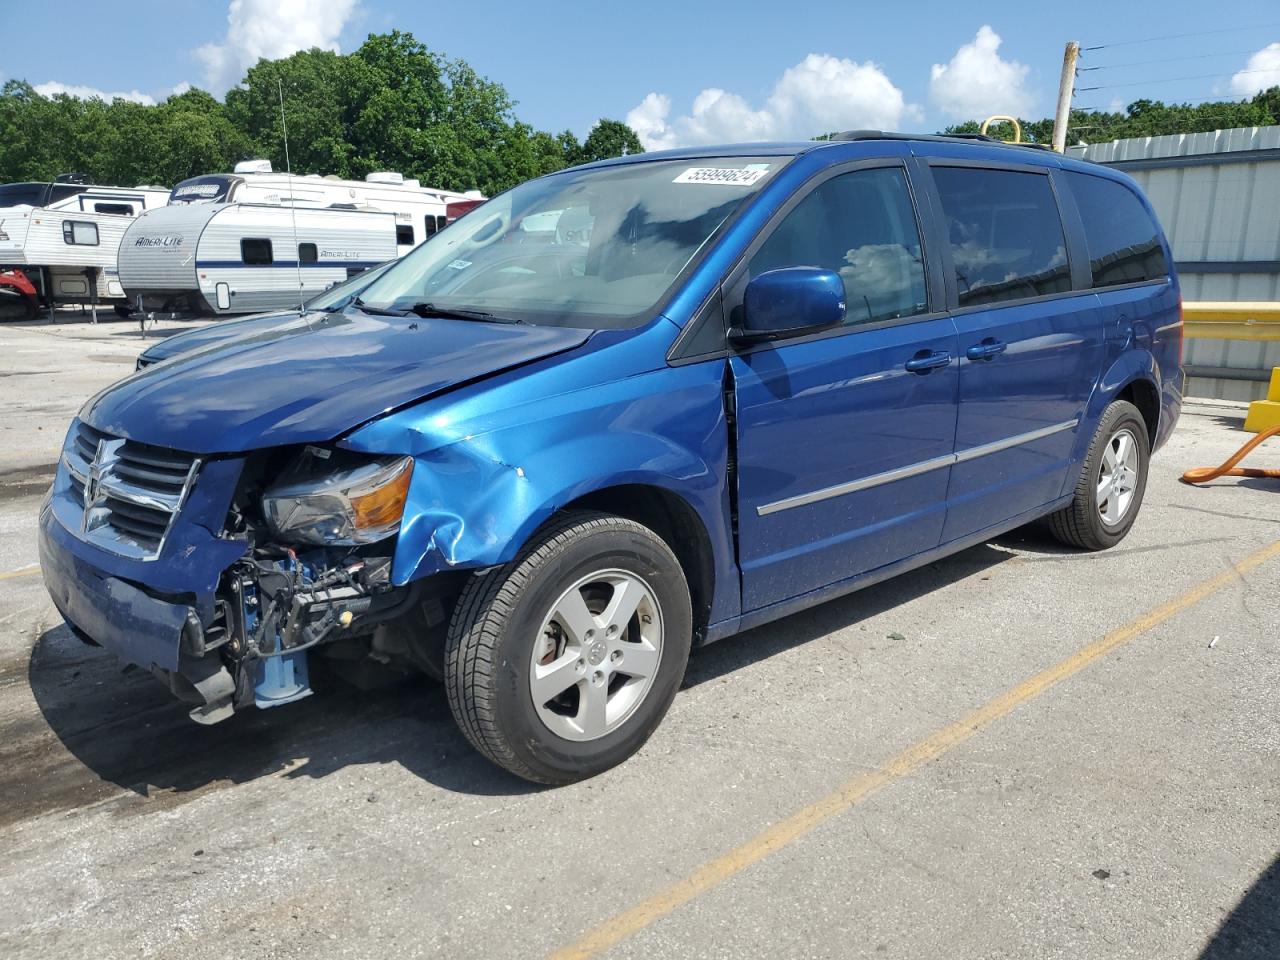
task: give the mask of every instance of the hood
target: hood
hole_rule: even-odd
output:
[[[150,366],[96,395],[83,408],[80,419],[107,433],[198,454],[229,453],[280,445],[327,441],[383,413],[470,381],[582,345],[592,332],[582,329],[451,320],[371,316],[352,309],[346,313],[300,316],[183,353],[162,364]]]
[[[296,322],[298,318],[298,311],[291,311],[252,315],[247,317],[216,321],[205,326],[170,336],[151,345],[140,355],[146,363],[155,363],[175,355],[251,333]]]

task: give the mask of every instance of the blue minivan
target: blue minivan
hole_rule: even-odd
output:
[[[1124,174],[1040,150],[976,139],[856,132],[814,142],[685,149],[594,163],[527,182],[487,202],[389,268],[345,307],[236,331],[151,365],[89,399],[72,425],[40,520],[43,579],[74,634],[154,673],[205,723],[310,695],[309,672],[422,671],[442,681],[460,730],[490,760],[532,782],[563,783],[596,774],[636,752],[662,719],[679,687],[691,649],[886,578],[1041,518],[1068,545],[1103,550],[1126,536],[1141,506],[1150,456],[1174,430],[1182,394],[1180,297],[1168,246],[1145,198]]]

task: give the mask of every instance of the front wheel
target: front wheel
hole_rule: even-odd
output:
[[[1105,410],[1087,453],[1072,503],[1048,517],[1051,532],[1063,543],[1089,550],[1102,550],[1115,545],[1127,534],[1135,521],[1143,499],[1147,479],[1150,445],[1146,424],[1137,408],[1127,401],[1115,401]]]
[[[497,765],[535,783],[562,784],[590,777],[624,761],[643,745],[667,711],[683,677],[692,639],[691,603],[687,583],[677,559],[665,542],[649,529],[632,521],[599,513],[577,512],[552,520],[512,563],[472,577],[458,600],[445,647],[445,680],[449,702],[457,723],[471,744]]]

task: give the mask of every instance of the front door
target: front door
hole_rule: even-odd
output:
[[[845,579],[936,546],[940,542],[954,437],[958,375],[956,331],[949,316],[932,311],[916,214],[905,168],[893,164],[838,173],[817,185],[788,211],[747,262],[746,277],[787,266],[816,266],[837,271],[845,282],[847,315],[842,329],[792,340],[757,345],[732,357],[737,439],[739,542],[744,611],[756,609]],[[726,291],[726,308],[740,309],[742,283],[735,278]]]
[[[954,283],[955,321],[959,337],[959,408],[956,433],[956,462],[951,474],[944,542],[959,539],[1048,504],[1059,497],[1072,463],[1085,406],[1102,370],[1104,326],[1093,294],[1074,290],[1066,235],[1048,170],[996,169],[962,166],[933,166],[932,174],[950,242],[943,262],[950,262]]]

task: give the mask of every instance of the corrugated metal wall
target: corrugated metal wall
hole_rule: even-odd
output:
[[[1069,155],[1122,168],[1140,184],[1155,207],[1170,240],[1178,267],[1185,300],[1280,301],[1280,125],[1181,135],[1129,139],[1068,149]],[[1280,342],[1188,340],[1184,359],[1188,365],[1226,367],[1263,372],[1280,365]],[[1265,395],[1266,383],[1214,378],[1191,378],[1187,395],[1236,400],[1258,399]]]

